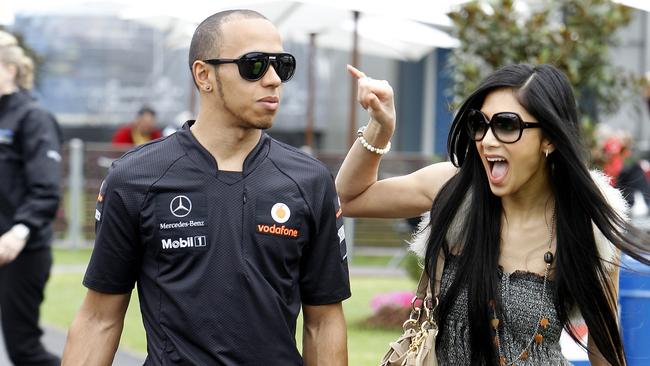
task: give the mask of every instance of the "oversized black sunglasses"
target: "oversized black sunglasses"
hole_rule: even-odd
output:
[[[282,82],[286,82],[293,76],[296,66],[296,61],[293,55],[286,53],[277,53],[251,52],[243,55],[237,59],[214,59],[202,60],[205,62],[213,65],[217,65],[229,63],[233,63],[237,64],[240,76],[244,79],[250,81],[256,81],[262,79],[271,64]]]
[[[491,129],[496,139],[503,143],[514,143],[520,140],[524,129],[531,128],[542,128],[539,123],[524,122],[520,116],[514,112],[503,112],[495,113],[490,120],[485,114],[478,110],[474,109],[470,109],[467,114],[466,123],[467,131],[471,139],[475,141],[481,141],[485,136],[488,129]]]

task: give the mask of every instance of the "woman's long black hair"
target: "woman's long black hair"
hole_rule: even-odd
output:
[[[435,277],[438,256],[449,257],[451,244],[460,248],[457,254],[458,271],[438,310],[440,337],[445,337],[445,321],[462,288],[466,286],[468,293],[469,340],[472,365],[497,365],[497,356],[489,326],[490,322],[489,299],[497,299],[497,271],[500,249],[501,200],[491,192],[484,168],[474,143],[465,131],[465,115],[469,108],[480,109],[487,95],[496,89],[513,88],[520,104],[541,123],[543,132],[555,148],[547,160],[551,188],[554,196],[557,219],[557,246],[554,266],[554,291],[555,307],[559,320],[574,339],[578,339],[571,327],[569,315],[574,308],[579,310],[589,329],[589,336],[607,361],[613,365],[625,365],[624,352],[616,318],[616,300],[613,281],[605,266],[606,259],[600,258],[592,225],[592,221],[606,238],[623,252],[646,264],[650,263],[643,255],[649,252],[648,236],[628,225],[608,203],[593,180],[586,165],[586,151],[582,144],[575,100],[569,81],[562,72],[550,65],[534,66],[521,64],[503,67],[485,79],[475,92],[468,97],[455,116],[448,139],[449,158],[460,170],[441,190],[433,203],[431,213],[431,232],[426,253],[425,267],[430,277]],[[446,235],[461,203],[465,199],[467,192],[472,192],[459,243],[447,243]]]

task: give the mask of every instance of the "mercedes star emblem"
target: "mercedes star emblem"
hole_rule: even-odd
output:
[[[192,202],[186,195],[180,195],[173,198],[170,204],[170,210],[173,215],[180,218],[187,216],[191,212],[192,208]]]

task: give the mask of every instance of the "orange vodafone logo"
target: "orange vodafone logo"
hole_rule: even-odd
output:
[[[286,204],[282,203],[277,203],[272,206],[271,211],[271,216],[275,222],[282,224],[287,222],[291,216],[291,212],[289,208]]]
[[[262,224],[258,224],[257,227],[258,232],[264,234],[268,234],[287,237],[293,238],[297,238],[299,236],[299,232],[297,229],[288,227],[284,225],[275,225],[277,224],[270,225]]]
[[[279,236],[290,238],[299,238],[299,232],[298,228],[281,225],[288,222],[291,216],[291,210],[285,203],[277,202],[271,208],[270,213],[272,218],[275,222],[275,224],[257,224],[257,229],[258,233],[270,235]]]

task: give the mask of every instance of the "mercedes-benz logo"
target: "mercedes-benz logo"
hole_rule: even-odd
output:
[[[180,218],[187,216],[191,212],[192,208],[192,202],[186,195],[180,195],[173,198],[170,204],[170,210],[173,215]]]

